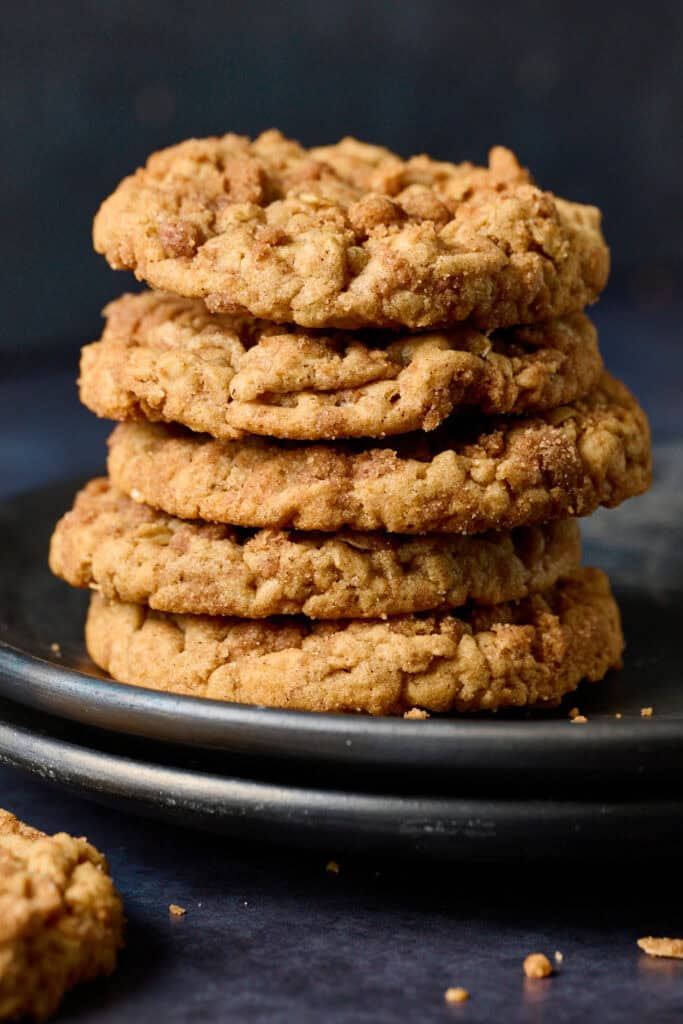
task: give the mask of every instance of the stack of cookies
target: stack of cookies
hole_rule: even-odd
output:
[[[223,700],[320,711],[410,714],[551,705],[584,679],[597,680],[620,661],[623,644],[618,611],[604,573],[580,566],[579,517],[645,491],[651,479],[648,422],[631,393],[604,370],[594,328],[582,309],[598,297],[607,280],[609,257],[596,208],[567,202],[537,188],[509,150],[494,148],[487,167],[411,159],[351,139],[309,151],[271,130],[253,141],[235,135],[189,141],[156,154],[106,200],[95,218],[94,244],[114,268],[131,269],[154,290],[123,296],[106,307],[104,336],[83,351],[80,384],[82,401],[98,415],[121,421],[110,438],[109,477],[90,482],[55,529],[50,567],[72,585],[93,589],[85,639],[93,661],[121,682]]]

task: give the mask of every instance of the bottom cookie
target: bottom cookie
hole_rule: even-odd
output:
[[[605,574],[586,567],[566,577],[549,590],[514,603],[460,610],[458,615],[409,615],[383,621],[312,622],[300,618],[251,620],[159,613],[144,606],[108,601],[99,593],[92,596],[86,629],[86,646],[95,663],[122,683],[225,701],[322,712],[363,712],[375,715],[398,715],[416,707],[436,712],[494,710],[498,708],[555,704],[584,679],[596,681],[620,663],[623,644],[619,613]]]
[[[7,811],[0,810],[0,1020],[27,1017],[43,1021],[56,1009],[66,991],[76,984],[114,971],[118,949],[122,946],[123,908],[108,873],[105,858],[84,839],[61,833],[49,836],[24,824]]]

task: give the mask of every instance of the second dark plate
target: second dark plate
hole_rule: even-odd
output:
[[[342,778],[333,786],[321,787],[318,772],[285,777],[250,778],[231,763],[226,771],[212,767],[206,755],[188,757],[188,751],[90,730],[8,703],[0,709],[0,764],[26,771],[48,782],[90,799],[147,817],[269,845],[280,843],[338,853],[369,853],[476,863],[489,862],[510,863],[516,878],[523,862],[589,858],[591,862],[668,855],[677,849],[683,836],[683,799],[662,795],[657,799],[629,794],[601,799],[592,794],[570,799],[547,798],[509,799],[432,793],[416,787],[404,792],[387,792],[366,777],[364,789],[346,785]]]

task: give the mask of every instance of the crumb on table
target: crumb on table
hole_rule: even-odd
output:
[[[340,868],[338,862],[331,860],[327,862],[325,869],[327,873],[338,875],[340,871]]]
[[[618,719],[622,719],[623,716],[621,712],[617,712],[615,715],[615,718]]]
[[[187,913],[186,909],[176,904],[173,903],[169,905],[169,911],[171,915],[176,916],[183,916]]]
[[[562,952],[560,951],[555,951],[554,955],[554,959],[556,963],[561,964],[563,961],[564,957]]]
[[[457,1004],[465,1002],[469,999],[469,991],[462,987],[449,987],[444,994],[445,1001],[450,1004]]]
[[[679,958],[683,959],[683,938],[677,938],[657,937],[647,936],[637,940],[638,946],[646,953],[651,956],[658,957],[666,957]]]
[[[571,724],[582,724],[587,723],[588,719],[585,715],[578,714],[570,718]]]
[[[409,711],[405,712],[403,718],[411,720],[424,720],[430,717],[429,713],[423,709],[412,707]]]
[[[653,707],[642,707],[640,710],[640,715],[645,718],[649,718],[653,716]]]
[[[580,712],[578,707],[572,707],[569,712],[569,719],[573,720],[580,716]]]
[[[52,642],[50,645],[50,649],[52,653],[53,653],[57,656],[61,656],[61,648],[60,644],[56,642]]]
[[[551,963],[545,955],[540,953],[535,953],[527,956],[524,961],[523,966],[524,973],[528,978],[535,979],[539,979],[547,977],[552,974],[553,970]]]

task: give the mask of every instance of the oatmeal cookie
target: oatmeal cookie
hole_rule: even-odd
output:
[[[94,244],[114,268],[130,270],[157,289],[204,300],[211,311],[253,316],[310,327],[385,327],[419,329],[469,320],[486,329],[550,319],[583,308],[598,297],[608,277],[609,259],[597,208],[568,202],[534,186],[511,152],[498,146],[491,151],[488,167],[440,162],[423,155],[405,161],[387,149],[348,138],[334,145],[308,150],[270,130],[253,141],[237,135],[189,140],[156,153],[103,203],[94,221]]]
[[[123,912],[121,901],[112,883],[104,857],[84,839],[61,833],[49,836],[24,824],[7,811],[0,810],[0,1020],[27,1017],[43,1021],[56,1009],[66,991],[76,984],[113,971],[122,942]]]
[[[404,616],[387,620],[312,623],[304,619],[249,620],[169,615],[140,605],[111,602],[98,593],[92,596],[86,631],[86,646],[95,663],[121,682],[200,697],[302,710],[400,715],[416,707],[438,712],[490,710],[504,707],[554,704],[583,679],[597,680],[619,663],[623,644],[618,610],[605,575],[595,569],[582,569],[558,582],[553,589],[518,602],[485,608],[474,605],[456,615]]]
[[[313,618],[365,618],[460,606],[470,600],[487,605],[518,599],[547,588],[580,563],[580,532],[574,520],[472,537],[444,536],[416,537],[368,533],[310,534],[273,530],[245,531],[222,525],[182,521],[131,500],[102,479],[91,481],[77,497],[73,509],[58,524],[51,542],[50,567],[71,585],[99,590],[109,599],[146,604],[161,611],[255,618],[300,613]]]
[[[107,418],[176,422],[221,439],[236,439],[246,433],[301,440],[383,436],[436,427],[454,410],[477,409],[487,414],[547,410],[586,394],[596,383],[602,370],[595,328],[580,312],[545,324],[494,332],[490,337],[467,325],[451,331],[399,337],[378,331],[366,337],[340,332],[325,335],[301,328],[280,328],[262,321],[209,314],[202,302],[149,292],[138,295],[125,295],[105,308],[107,323],[101,340],[82,349],[80,399],[94,412]]]
[[[589,514],[602,504],[611,507],[648,488],[652,469],[647,417],[625,386],[604,373],[597,388],[586,397],[541,416],[516,419],[455,419],[432,433],[403,435],[388,442],[354,442],[305,445],[250,437],[237,441],[218,441],[165,425],[129,422],[118,425],[110,439],[109,471],[113,484],[132,497],[178,517],[246,526],[331,531],[347,528],[405,533],[447,532],[476,533]]]

